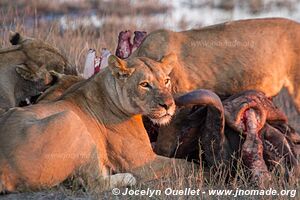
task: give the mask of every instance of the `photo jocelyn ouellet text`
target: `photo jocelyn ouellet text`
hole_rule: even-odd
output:
[[[238,189],[240,188],[232,189],[210,189],[204,190],[189,188],[179,189],[167,188],[163,190],[157,189],[149,189],[151,188],[143,189],[133,189],[127,188],[120,190],[119,188],[116,188],[112,189],[112,194],[116,196],[143,196],[152,197],[164,195],[169,196],[231,196],[235,197],[250,196],[278,196],[295,197],[297,192],[295,189],[287,190],[279,190],[279,191],[272,188],[261,190],[263,189]]]

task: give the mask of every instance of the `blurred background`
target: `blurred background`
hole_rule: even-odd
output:
[[[143,30],[150,32],[156,29],[166,28],[177,31],[200,27],[230,20],[265,17],[285,17],[300,21],[300,0],[50,0],[0,0],[0,33],[1,39],[0,46],[8,46],[8,34],[9,30],[15,30],[33,37],[39,37],[51,43],[63,51],[77,69],[81,72],[86,53],[89,48],[94,48],[100,50],[103,46],[114,52],[116,47],[118,33],[122,30]]]

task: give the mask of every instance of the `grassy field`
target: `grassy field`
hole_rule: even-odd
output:
[[[136,186],[125,188],[118,188],[119,195],[114,194],[115,190],[102,192],[96,194],[88,192],[83,185],[79,185],[77,180],[67,181],[64,183],[51,189],[39,191],[35,192],[31,191],[23,193],[0,196],[0,199],[19,200],[32,199],[79,199],[83,200],[94,199],[147,199],[151,198],[164,200],[183,199],[205,199],[209,200],[222,199],[228,200],[233,199],[245,199],[249,200],[266,199],[277,199],[281,200],[292,199],[299,199],[299,185],[293,182],[288,183],[284,181],[284,176],[280,174],[280,170],[272,173],[272,183],[264,190],[254,187],[249,182],[245,173],[244,166],[239,163],[236,168],[226,169],[216,169],[211,173],[203,169],[196,164],[193,169],[188,170],[178,167],[174,171],[174,175],[170,178],[166,178],[135,185]],[[131,190],[140,192],[145,191],[143,195],[127,192]],[[266,195],[257,195],[262,193],[260,192],[266,192]],[[192,190],[198,191],[194,193],[189,192]],[[267,193],[273,190],[273,195],[269,193]],[[233,170],[235,175],[230,175]],[[122,195],[122,193],[127,193],[126,195]],[[224,191],[228,193],[226,195]],[[221,193],[223,189],[222,196]]]
[[[170,8],[166,5],[161,5],[156,1],[141,1],[145,3],[130,4],[130,0],[96,1],[84,1],[80,0],[70,1],[60,1],[63,3],[56,3],[59,1],[31,0],[2,0],[0,3],[0,47],[9,46],[8,36],[9,30],[15,30],[32,37],[40,38],[52,44],[63,52],[77,71],[82,72],[85,58],[88,49],[93,48],[99,50],[104,47],[114,52],[117,44],[117,37],[119,32],[123,30],[144,30],[149,32],[166,26],[160,21],[151,20],[150,16],[157,14],[168,12]],[[216,172],[209,175],[200,167],[191,172],[185,174],[183,169],[178,169],[172,178],[148,182],[143,184],[139,184],[131,189],[140,190],[149,188],[162,191],[162,194],[154,196],[154,199],[233,199],[233,195],[227,196],[208,195],[209,189],[232,189],[234,193],[236,188],[245,189],[251,189],[252,187],[247,181],[247,177],[244,173],[242,164],[233,169]],[[50,190],[0,196],[0,199],[96,199],[147,199],[148,196],[113,196],[111,191],[103,192],[96,197],[86,192],[83,186],[77,187],[75,182],[60,185]],[[56,17],[68,13],[72,13],[80,17],[88,12],[94,12],[101,16],[109,16],[109,20],[102,23],[100,27],[79,25],[74,28],[65,29]],[[297,189],[296,197],[276,195],[274,196],[238,196],[237,199],[299,199],[300,196],[299,183],[286,183],[283,177],[274,172],[272,184],[270,187],[279,191],[283,189]],[[275,102],[289,114],[290,122],[297,130],[300,130],[300,122],[291,100],[287,101],[288,95],[284,89],[281,94],[275,98]],[[192,189],[201,189],[200,196],[165,195],[164,192],[166,188],[179,189],[191,188]],[[237,173],[233,176],[227,176],[232,170]],[[142,15],[144,20],[140,22],[137,18]],[[133,20],[128,20],[124,24],[124,18],[128,18]],[[185,24],[182,20],[182,27],[185,28]],[[125,192],[125,187],[120,189]],[[54,19],[49,20],[49,17]]]

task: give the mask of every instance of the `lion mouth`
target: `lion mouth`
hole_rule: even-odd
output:
[[[35,95],[26,97],[26,98],[20,101],[18,106],[21,107],[32,105],[37,103],[38,98],[49,88],[53,86],[58,83],[58,77],[53,75],[51,75],[51,80],[48,84],[44,86],[42,91],[41,91]]]
[[[164,125],[168,124],[171,120],[173,115],[174,115],[175,111],[175,106],[172,106],[168,109],[156,109],[158,108],[151,109],[151,112],[146,116],[155,124],[160,125]]]
[[[161,125],[165,125],[169,123],[171,120],[173,115],[168,113],[163,114],[165,115],[148,115],[148,118],[155,124]]]

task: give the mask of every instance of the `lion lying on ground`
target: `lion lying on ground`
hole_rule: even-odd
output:
[[[256,19],[235,21],[202,28],[198,30],[192,30],[180,32],[175,32],[164,30],[156,31],[148,35],[141,45],[127,60],[131,62],[140,57],[146,57],[155,60],[160,60],[163,56],[173,52],[177,57],[178,61],[170,75],[173,81],[173,92],[178,93],[185,92],[200,88],[208,89],[213,91],[222,96],[229,96],[245,90],[256,90],[264,92],[268,97],[272,97],[278,94],[282,87],[286,87],[293,98],[299,112],[300,108],[300,89],[298,86],[300,83],[300,50],[299,46],[300,42],[300,24],[287,19],[274,18],[272,19]],[[146,62],[145,65],[152,65]]]
[[[49,73],[49,70],[54,70],[58,72],[64,72],[64,71],[68,64],[67,60],[59,52],[59,51],[41,40],[21,36],[19,33],[11,32],[10,41],[13,46],[6,48],[0,49],[0,113],[9,108],[17,106],[28,97],[37,95],[47,87],[52,81],[52,77]]]
[[[135,178],[129,173],[111,175],[111,173],[130,172],[141,181],[157,178],[168,173],[172,169],[174,160],[157,156],[152,150],[147,134],[142,123],[141,114],[146,115],[155,122],[161,124],[168,123],[175,110],[175,106],[171,92],[171,84],[168,75],[172,69],[172,61],[170,56],[166,56],[160,61],[155,63],[160,68],[153,70],[151,66],[146,66],[144,62],[155,62],[145,58],[141,58],[126,64],[115,56],[111,56],[109,60],[109,66],[100,73],[71,87],[56,101],[38,104],[22,108],[12,108],[0,117],[0,135],[1,139],[0,148],[0,181],[1,191],[22,191],[26,189],[33,190],[57,185],[71,175],[80,174],[85,178],[94,191],[107,189],[112,187],[135,184]]]

